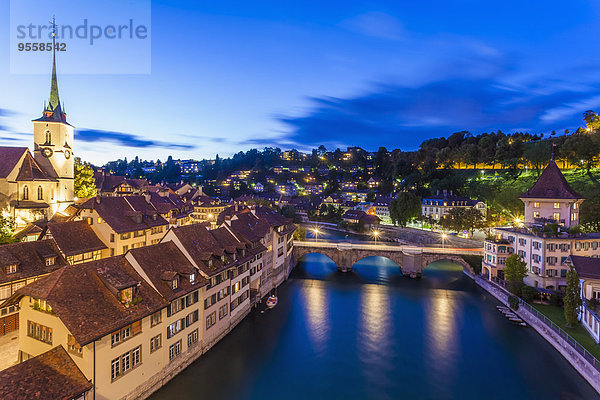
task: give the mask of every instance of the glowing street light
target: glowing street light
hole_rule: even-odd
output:
[[[372,234],[374,238],[375,244],[376,246],[377,242],[377,239],[380,234],[380,231],[375,230],[371,232],[373,233]]]
[[[445,233],[443,233],[441,234],[442,244],[442,248],[446,247],[445,246],[445,241],[448,237],[449,236]]]
[[[315,235],[315,241],[318,242],[318,236],[320,232],[321,234],[321,231],[317,228],[316,228],[312,229],[312,230]]]

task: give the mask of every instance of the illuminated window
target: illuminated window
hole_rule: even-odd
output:
[[[553,214],[553,218],[555,221],[559,221],[560,219],[560,213],[555,213]]]
[[[553,208],[558,209],[560,208],[560,203],[556,202],[553,204]]]
[[[537,212],[533,212],[533,216],[534,218],[538,218],[540,217],[540,213],[536,211]]]
[[[540,205],[539,202],[534,202],[533,205],[534,208],[539,208]]]

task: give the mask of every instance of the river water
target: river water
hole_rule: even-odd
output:
[[[511,325],[496,309],[497,301],[467,278],[456,264],[438,262],[426,267],[422,279],[413,280],[402,276],[398,267],[386,258],[372,257],[357,263],[353,272],[344,274],[337,271],[330,259],[320,255],[308,255],[278,291],[279,303],[275,309],[262,312],[256,309],[224,339],[155,394],[152,400],[171,399],[412,399],[598,399],[596,393],[561,356],[532,329]]]

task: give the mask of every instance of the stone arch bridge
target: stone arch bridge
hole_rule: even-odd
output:
[[[484,251],[477,249],[437,248],[431,247],[401,246],[347,243],[294,241],[294,259],[296,263],[305,255],[315,253],[326,255],[335,262],[338,270],[344,272],[351,271],[354,264],[363,259],[372,256],[383,256],[397,263],[400,267],[404,275],[414,278],[420,277],[425,267],[435,261],[444,260],[456,262],[469,272],[473,273],[472,267],[465,261],[462,255],[482,255]]]

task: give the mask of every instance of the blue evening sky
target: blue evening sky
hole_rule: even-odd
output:
[[[274,146],[307,149],[323,144],[332,149],[355,144],[374,151],[379,147],[415,149],[424,138],[446,136],[459,129],[478,133],[494,130],[546,133],[579,127],[584,110],[600,108],[600,70],[599,66],[600,2],[576,0],[567,1],[507,0],[500,2],[466,0],[394,1],[344,1],[227,1],[151,1],[151,69],[149,74],[60,74],[74,60],[58,57],[59,89],[71,122],[78,130],[75,153],[97,164],[121,157],[165,160],[170,153],[177,159],[223,156],[254,147]],[[32,145],[32,119],[38,117],[49,92],[51,58],[47,58],[47,74],[10,74],[8,38],[0,42],[3,65],[0,69],[0,145]],[[60,25],[60,15],[74,17],[66,1],[49,2]],[[0,23],[8,33],[10,1],[0,0]],[[102,12],[102,2],[89,2],[85,18]]]

